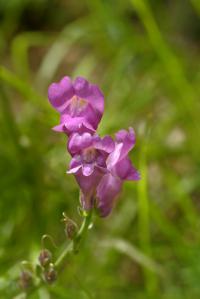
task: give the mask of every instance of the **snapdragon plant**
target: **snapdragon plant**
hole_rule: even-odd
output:
[[[44,246],[40,252],[37,265],[31,265],[27,262],[23,263],[23,268],[20,278],[20,285],[24,291],[23,294],[25,296],[37,289],[44,283],[50,284],[56,281],[60,270],[69,256],[78,252],[82,242],[92,222],[92,217],[94,213],[101,217],[105,217],[110,214],[122,189],[123,182],[127,180],[136,181],[140,179],[140,175],[133,165],[128,156],[129,152],[134,146],[136,141],[135,134],[133,129],[118,131],[115,135],[115,139],[108,135],[103,137],[98,135],[97,130],[99,124],[102,118],[104,110],[104,97],[98,86],[90,83],[85,78],[79,77],[72,81],[69,77],[65,76],[60,82],[50,84],[48,91],[48,97],[51,104],[60,114],[60,123],[53,128],[54,131],[61,132],[65,134],[67,138],[67,150],[71,157],[71,159],[67,174],[74,175],[80,190],[80,198],[76,205],[80,205],[80,213],[83,219],[80,229],[76,223],[63,214],[63,219],[67,236],[70,240],[56,260],[50,251]]]

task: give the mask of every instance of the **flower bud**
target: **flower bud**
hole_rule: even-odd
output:
[[[50,267],[44,272],[44,277],[46,282],[50,284],[51,284],[56,281],[57,277],[57,273],[53,264],[52,263],[48,266]]]
[[[46,267],[50,263],[52,259],[52,255],[50,251],[47,249],[43,249],[40,253],[39,257],[38,258],[39,261],[41,266],[44,267]]]
[[[66,221],[65,231],[66,235],[69,239],[73,239],[77,233],[77,225],[70,219],[68,219],[67,223]]]
[[[27,289],[32,286],[33,281],[33,277],[31,272],[28,270],[23,270],[20,275],[19,282],[20,287],[23,289]]]
[[[78,230],[78,226],[77,225],[73,220],[66,216],[65,212],[63,212],[63,218],[62,220],[65,224],[65,233],[68,238],[72,240],[76,235]]]

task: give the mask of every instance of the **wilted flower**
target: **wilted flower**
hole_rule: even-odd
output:
[[[54,131],[65,132],[69,135],[74,132],[95,132],[100,121],[104,110],[104,97],[100,90],[97,86],[90,83],[82,77],[77,77],[73,83],[70,78],[66,76],[60,82],[51,84],[48,90],[48,94],[49,100],[52,105],[61,115],[60,124],[54,127]]]

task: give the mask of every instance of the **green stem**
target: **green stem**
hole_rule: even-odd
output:
[[[71,241],[65,248],[63,252],[61,254],[56,261],[54,265],[55,265],[56,268],[59,268],[63,261],[66,257],[67,255],[73,251],[73,241]]]
[[[5,87],[4,87],[2,82],[0,80],[0,95],[2,114],[4,120],[3,120],[7,127],[7,132],[9,135],[12,141],[15,148],[15,152],[19,161],[21,154],[21,148],[19,142],[19,134],[16,122],[15,121],[14,115],[13,115],[11,107],[10,100],[7,95],[7,93]]]
[[[77,252],[80,246],[81,241],[83,240],[87,232],[89,226],[91,222],[92,212],[90,211],[87,213],[85,213],[84,219],[82,224],[75,238],[66,246],[64,250],[58,258],[54,264],[56,268],[59,268],[66,257],[69,254],[73,252]]]
[[[88,229],[91,223],[92,214],[92,210],[88,212],[85,215],[84,221],[83,222],[80,228],[80,229],[77,234],[73,241],[74,241],[74,250],[77,251],[79,249],[81,241],[84,239]]]
[[[77,253],[80,247],[80,245],[83,240],[84,239],[88,229],[91,222],[92,215],[92,211],[86,212],[85,210],[84,215],[84,219],[80,228],[77,234],[73,240],[66,246],[57,259],[54,264],[55,268],[59,271],[59,269],[63,263],[63,262],[67,256],[71,253]],[[16,298],[15,296],[16,299],[25,294],[25,296],[33,293],[37,290],[42,286],[42,281],[41,278],[37,285],[35,285],[32,289],[27,292],[24,292],[20,293]]]
[[[138,182],[138,222],[140,242],[141,250],[142,248],[143,252],[150,256],[151,256],[151,247],[150,224],[150,215],[149,211],[150,207],[148,194],[147,161],[147,146],[146,142],[143,146],[143,150],[141,151],[140,158],[140,169],[142,174],[142,178],[143,179]],[[154,297],[157,289],[157,277],[154,273],[150,271],[145,267],[143,267],[144,275],[145,275],[146,287],[148,294],[149,297],[152,298]]]

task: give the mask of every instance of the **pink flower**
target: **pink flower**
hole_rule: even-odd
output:
[[[119,131],[116,135],[116,142],[113,141],[111,137],[107,136],[102,139],[97,135],[92,135],[88,132],[81,134],[75,133],[70,136],[68,143],[68,150],[72,156],[72,158],[69,171],[66,173],[74,174],[81,190],[81,201],[83,208],[87,210],[92,208],[95,206],[102,217],[107,216],[111,211],[122,187],[123,181],[128,180],[138,180],[140,177],[138,172],[132,165],[128,155],[129,152],[133,147],[135,143],[135,135],[133,130],[131,127],[128,132],[124,130]]]
[[[66,76],[58,83],[52,83],[49,87],[48,92],[48,96],[49,100],[52,105],[61,115],[60,124],[52,128],[56,131],[61,132],[65,132],[69,135],[75,132],[95,132],[102,117],[104,109],[104,97],[100,90],[97,86],[90,83],[85,79],[81,77],[77,77],[73,83],[70,78]]]
[[[67,173],[74,174],[77,181],[80,187],[82,196],[81,195],[81,200],[83,208],[87,210],[92,208],[94,205],[96,194],[96,189],[100,181],[103,176],[107,171],[106,160],[110,152],[112,152],[114,148],[114,142],[111,137],[107,136],[102,139],[96,135],[92,135],[87,132],[82,134],[76,133],[72,134],[69,139],[68,144],[68,149],[72,156],[69,172],[68,170]]]
[[[97,207],[101,216],[104,217],[108,215],[111,211],[115,202],[115,201],[121,190],[123,182],[126,180],[139,180],[140,176],[136,169],[132,165],[131,161],[128,157],[129,151],[134,147],[135,143],[135,133],[131,127],[128,132],[124,130],[119,131],[116,135],[116,139],[115,146],[114,150],[110,153],[106,161],[106,164],[108,172],[104,175],[98,185],[96,197],[97,197]]]
[[[140,175],[132,164],[128,156],[129,152],[135,146],[135,134],[132,128],[129,128],[129,131],[121,130],[117,133],[115,142],[109,135],[101,138],[95,133],[104,111],[104,99],[103,95],[98,87],[90,83],[85,79],[81,77],[76,78],[74,82],[66,76],[58,83],[51,84],[48,91],[49,100],[52,105],[61,115],[60,122],[53,130],[66,133],[69,137],[67,148],[72,157],[69,170],[66,173],[74,175],[81,191],[81,202],[83,209],[88,210],[96,208],[100,216],[105,217],[110,213],[122,188],[123,182],[127,180],[140,180]]]

